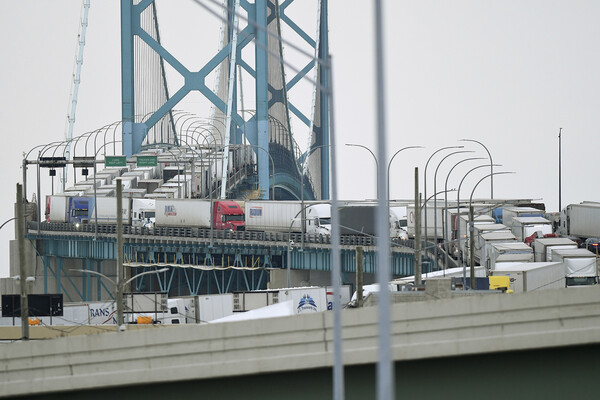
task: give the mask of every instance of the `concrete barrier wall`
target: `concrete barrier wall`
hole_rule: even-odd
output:
[[[194,325],[73,337],[23,343],[4,344],[0,361],[4,367],[0,372],[0,396],[68,391],[101,388],[202,380],[329,368],[332,364],[332,313],[321,313],[271,319],[207,325]],[[392,305],[393,359],[398,362],[443,357],[451,357],[600,343],[600,289],[586,288],[551,290],[513,295],[486,296]],[[346,365],[368,365],[377,362],[377,308],[343,310],[344,361]]]

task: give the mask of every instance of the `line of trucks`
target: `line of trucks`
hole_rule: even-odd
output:
[[[244,201],[222,200],[190,199],[159,198],[155,199],[141,198],[122,198],[122,220],[125,225],[148,227],[184,227],[211,228],[211,203],[213,229],[239,231],[243,230],[264,231],[300,232],[303,207],[305,224],[304,231],[309,234],[326,235],[331,234],[331,204],[313,201],[302,202],[298,201],[272,201],[254,200]],[[56,195],[46,197],[46,222],[81,224],[90,223],[117,224],[117,197],[88,197]],[[340,209],[341,235],[375,235],[375,204],[354,203],[346,202]],[[406,239],[406,207],[390,207],[390,238]]]
[[[262,317],[268,317],[272,306],[286,302],[290,304],[285,314],[292,315],[327,311],[333,309],[333,289],[329,287],[300,287],[244,292],[167,298],[166,293],[124,293],[124,323],[129,324],[191,324],[225,322],[233,319],[237,315],[262,310]],[[117,310],[115,301],[97,301],[99,302],[64,303],[62,316],[45,317],[30,316],[30,322],[41,325],[117,325]],[[345,305],[350,301],[351,288],[348,284],[341,287],[340,304]],[[20,325],[20,317],[0,317],[0,326]]]
[[[563,209],[558,220],[559,225],[555,232],[556,223],[552,220],[552,216],[535,207],[525,206],[512,206],[494,207],[487,204],[474,204],[474,214],[472,229],[468,209],[454,207],[446,209],[440,206],[436,207],[439,224],[437,231],[429,224],[428,236],[430,241],[437,241],[440,246],[448,245],[449,255],[468,266],[471,252],[469,236],[473,235],[474,251],[474,263],[484,268],[487,276],[502,275],[511,276],[511,282],[524,291],[545,288],[598,284],[598,239],[600,235],[600,203],[586,202],[580,204],[572,204]],[[414,207],[409,206],[408,233],[414,235]],[[428,207],[428,220],[433,220],[435,207]],[[588,243],[591,239],[596,247],[580,248],[581,243]]]

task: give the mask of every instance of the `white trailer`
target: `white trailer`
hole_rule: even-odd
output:
[[[485,266],[488,271],[496,269],[499,264],[507,264],[534,262],[534,258],[533,249],[522,242],[515,241],[511,242],[487,242],[482,253],[482,260],[481,265]]]
[[[578,247],[576,242],[566,238],[538,238],[540,239],[535,239],[533,247],[534,247],[534,257],[536,262],[549,262],[553,261],[552,256],[552,250],[561,249],[575,249]]]
[[[64,223],[68,222],[68,208],[69,196],[61,195],[46,196],[46,222],[62,222]]]
[[[288,300],[292,300],[293,308],[295,314],[302,314],[326,311],[328,308],[327,301],[326,288],[322,287],[302,287],[298,288],[288,288],[279,290],[278,298],[278,302],[283,302]]]
[[[575,236],[583,238],[600,237],[600,203],[592,202],[584,202],[580,204],[570,204],[561,211],[559,232],[563,235],[568,236]]]
[[[343,309],[350,301],[352,293],[351,289],[352,289],[350,285],[340,285],[340,304]],[[329,285],[326,289],[327,306],[327,310],[333,310],[334,292],[334,287]]]
[[[551,222],[545,218],[541,217],[512,217],[512,223],[511,230],[517,238],[517,240],[522,242],[535,233],[542,233],[537,237],[543,237],[547,234],[553,234]]]
[[[268,231],[293,232],[301,232],[301,217],[302,203],[299,201],[266,201],[253,200],[245,202],[246,230]],[[305,202],[305,232],[311,234],[322,234],[326,235],[330,234],[331,228],[331,206],[328,204],[318,204],[314,202]]]
[[[421,237],[429,236],[427,238],[432,238],[436,236],[441,239],[443,236],[443,226],[444,202],[437,201],[437,207],[434,207],[434,203],[431,199],[427,204],[427,209],[421,208]],[[409,237],[414,237],[415,233],[415,209],[414,204],[407,205],[407,229]],[[437,236],[436,233],[434,221],[436,213],[437,215]],[[425,215],[427,215],[427,229],[426,231],[425,219]]]
[[[597,278],[598,274],[597,269],[597,259],[595,254],[586,249],[577,248],[579,249],[558,249],[552,250],[552,257],[553,261],[561,261],[564,265],[566,276],[566,282],[567,286],[573,286],[592,285],[597,283]]]
[[[203,228],[209,228],[211,221],[211,205],[210,200],[194,199],[155,199],[156,215],[156,226],[191,226]]]
[[[531,207],[503,207],[502,212],[502,223],[508,227],[512,229],[513,223],[512,219],[518,217],[544,217],[544,212],[538,209]]]
[[[89,223],[106,224],[117,224],[117,197],[93,197],[89,197],[88,216]],[[128,198],[122,198],[122,220],[123,224],[130,225],[131,223],[131,200]]]
[[[563,264],[559,262],[531,262],[513,265],[507,265],[497,264],[496,269],[490,272],[490,276],[508,276],[510,279],[510,288],[516,293],[541,290],[556,289],[565,287],[565,272]]]

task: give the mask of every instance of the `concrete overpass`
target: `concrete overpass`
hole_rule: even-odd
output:
[[[0,397],[22,396],[39,399],[97,398],[160,399],[175,398],[298,399],[331,397],[332,365],[332,314],[323,313],[256,321],[206,325],[179,326],[3,344],[0,375]],[[597,361],[600,354],[600,289],[591,287],[551,290],[514,295],[477,296],[396,304],[392,305],[393,358],[395,362],[396,398],[454,398],[596,398]],[[375,397],[375,364],[377,360],[377,313],[374,307],[343,310],[343,326],[346,399],[366,399]]]

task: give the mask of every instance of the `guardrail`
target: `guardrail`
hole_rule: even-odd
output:
[[[273,242],[286,242],[293,241],[297,246],[302,240],[302,233],[273,232],[265,231],[247,231],[213,230],[213,238],[217,240]],[[134,235],[158,237],[196,238],[211,239],[211,229],[188,227],[158,227],[150,228],[124,225],[123,230],[123,235]],[[48,222],[41,222],[40,230],[46,232],[62,232],[74,235],[81,233],[96,234],[96,228],[95,224],[80,224]],[[361,246],[374,246],[376,242],[375,238],[369,236],[351,235],[345,235],[340,238],[340,245]],[[305,244],[316,244],[331,245],[331,235],[304,234],[304,240]],[[103,235],[117,235],[116,225],[110,224],[98,224],[97,233]],[[38,231],[38,222],[28,222],[29,230]]]

